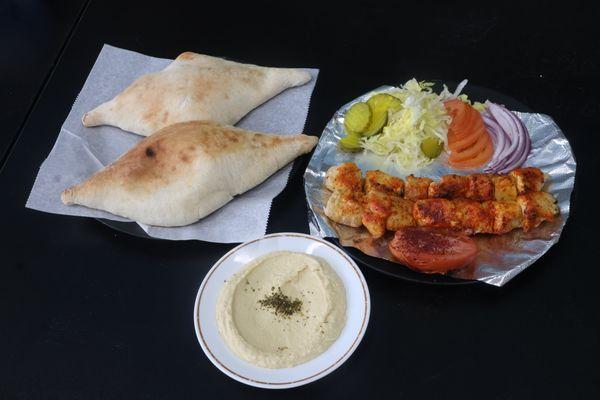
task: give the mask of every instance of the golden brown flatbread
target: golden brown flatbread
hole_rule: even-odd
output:
[[[196,120],[210,120],[221,124],[232,125],[236,123],[250,111],[287,88],[302,85],[312,78],[305,70],[285,68],[272,68],[234,62],[214,57],[188,52],[184,52],[162,71],[141,76],[128,87],[111,100],[86,113],[81,120],[85,126],[111,125],[146,137],[164,127],[175,123]]]
[[[317,143],[317,137],[302,135],[274,135],[254,132],[204,121],[194,121],[171,125],[144,139],[113,163],[93,175],[85,181],[63,191],[61,198],[64,204],[77,204],[110,212],[145,224],[159,226],[181,226],[190,224],[204,217],[226,204],[236,196],[256,186],[300,155],[310,152]]]

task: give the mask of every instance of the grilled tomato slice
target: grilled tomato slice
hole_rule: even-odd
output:
[[[389,249],[394,257],[402,263],[411,268],[426,273],[446,273],[467,266],[475,259],[478,250],[475,242],[469,237],[459,233],[432,228],[418,227],[405,227],[397,231],[394,238],[389,245]]]

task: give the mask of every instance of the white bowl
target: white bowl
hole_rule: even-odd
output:
[[[367,328],[370,312],[370,299],[367,284],[360,270],[352,259],[340,249],[323,239],[299,233],[277,233],[244,243],[234,248],[217,261],[204,278],[197,295],[194,310],[194,322],[197,338],[205,354],[216,367],[230,377],[240,382],[256,387],[278,389],[300,386],[317,380],[332,372],[346,361],[358,346]],[[346,317],[347,321],[339,337],[326,351],[310,361],[290,368],[272,369],[258,367],[239,358],[231,352],[219,334],[216,321],[216,307],[219,294],[225,280],[255,258],[274,251],[289,251],[306,253],[324,259],[339,276],[345,287],[347,304]]]

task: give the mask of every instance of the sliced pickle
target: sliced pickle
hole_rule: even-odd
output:
[[[339,140],[339,144],[342,150],[352,152],[361,151],[361,138],[360,134],[352,133]]]
[[[371,121],[372,115],[371,109],[368,104],[363,102],[359,102],[352,105],[348,110],[345,115],[344,120],[344,126],[348,134],[359,134],[365,131],[365,130],[369,125]]]
[[[436,138],[432,137],[429,137],[424,139],[421,143],[421,150],[425,156],[431,159],[437,158],[441,153],[443,149],[443,142]]]
[[[369,136],[380,133],[383,128],[387,123],[389,111],[398,111],[402,106],[402,101],[394,96],[384,93],[379,93],[369,98],[367,102],[371,109],[372,113],[371,122],[364,132],[363,136]]]
[[[403,104],[401,100],[389,94],[385,93],[380,93],[373,96],[368,99],[367,103],[373,111],[381,109],[390,110],[393,112],[397,111],[401,108]]]
[[[387,123],[388,114],[387,109],[372,109],[372,115],[371,122],[367,128],[362,134],[367,137],[381,132],[383,128]]]

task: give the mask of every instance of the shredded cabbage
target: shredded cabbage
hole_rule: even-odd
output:
[[[487,108],[487,105],[484,103],[479,102],[475,101],[472,105],[477,111],[482,112]]]
[[[381,134],[363,138],[360,145],[366,150],[381,156],[385,156],[387,160],[392,162],[406,171],[414,171],[430,164],[433,160],[424,155],[420,147],[423,140],[430,137],[438,138],[446,144],[448,127],[452,119],[446,112],[443,102],[445,96],[450,95],[456,97],[459,93],[450,94],[445,86],[444,96],[436,94],[431,89],[432,84],[428,82],[418,82],[413,78],[400,87],[392,90],[390,94],[402,100],[404,106],[399,110],[388,115],[388,123],[383,129]]]
[[[487,106],[483,103],[477,101],[473,102],[468,98],[467,94],[461,93],[464,88],[469,80],[465,79],[460,82],[454,92],[450,92],[445,84],[443,85],[443,89],[440,93],[440,97],[443,101],[456,98],[472,106],[477,110],[481,112],[485,110]]]

